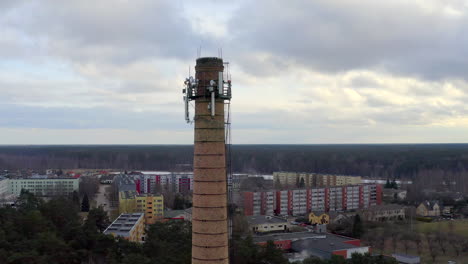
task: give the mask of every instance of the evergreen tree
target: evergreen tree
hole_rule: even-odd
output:
[[[275,182],[275,188],[277,189],[281,189],[282,187],[281,183],[280,182],[279,178],[277,178]]]
[[[305,182],[304,178],[302,178],[300,179],[299,188],[304,188],[305,186]]]
[[[79,194],[75,191],[73,191],[72,196],[72,201],[75,206],[79,207],[80,205],[80,201]]]
[[[87,221],[89,221],[96,226],[99,231],[102,232],[110,225],[110,221],[108,216],[106,212],[104,210],[102,206],[99,206],[99,207],[91,209],[88,214],[86,222]]]
[[[395,179],[394,178],[390,185],[390,188],[397,189],[398,189],[398,186]]]
[[[363,229],[362,221],[361,220],[359,214],[356,214],[354,218],[354,221],[352,231],[352,236],[355,238],[360,238],[362,235],[364,230]]]
[[[277,248],[273,241],[269,240],[266,245],[266,246],[262,248],[260,255],[261,260],[262,258],[262,263],[287,264],[289,263],[287,259],[283,256],[283,252]]]
[[[90,208],[89,199],[87,194],[85,194],[82,201],[81,207],[81,211],[84,212],[89,212]]]
[[[393,187],[391,185],[391,184],[389,179],[387,177],[386,185],[385,183],[384,188],[388,189]]]

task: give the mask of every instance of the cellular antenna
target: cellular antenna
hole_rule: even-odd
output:
[[[231,231],[228,209],[228,199],[230,191],[228,185],[227,168],[231,168],[226,155],[226,122],[226,111],[229,117],[229,111],[224,107],[231,102],[231,80],[225,81],[224,74],[225,65],[220,57],[201,57],[196,60],[195,77],[190,76],[184,80],[184,99],[187,122],[191,122],[188,112],[188,105],[190,101],[195,101],[194,128],[194,179],[192,219],[192,264],[204,263],[217,264],[229,264],[229,236]]]

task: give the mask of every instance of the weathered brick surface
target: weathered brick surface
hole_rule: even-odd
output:
[[[216,168],[225,167],[225,163],[226,159],[224,155],[197,155],[195,156],[194,157],[194,167],[200,168]]]
[[[221,154],[225,155],[225,143],[223,142],[207,142],[205,143],[200,143],[195,145],[194,148],[194,153],[195,155],[204,154]]]
[[[195,128],[194,139],[195,143],[194,154],[194,189],[192,219],[192,263],[228,263],[227,205],[225,146],[224,113],[224,107],[223,100],[217,98],[215,106],[215,116],[211,117],[211,111],[208,107],[211,98],[197,98],[195,104]],[[219,72],[224,70],[222,60],[210,58],[201,58],[197,60],[196,77],[199,81],[199,94],[205,94],[206,86],[210,80],[217,80]]]
[[[200,247],[214,247],[227,246],[227,238],[228,234],[224,232],[224,234],[215,235],[207,234],[196,234],[196,236],[192,239],[192,243]]]
[[[226,219],[227,220],[227,212],[226,208],[209,208],[211,209],[205,208],[193,208],[192,214],[192,218],[194,219],[201,220],[222,220]],[[210,225],[209,221],[208,223],[207,221],[207,225]],[[227,226],[227,221],[226,223]]]
[[[206,225],[206,222],[198,221],[200,220],[196,220],[192,222],[192,231],[197,233],[210,234],[217,234],[226,233],[228,232],[227,227],[227,226],[224,221],[209,223],[212,225]]]
[[[211,109],[208,107],[211,102],[212,101],[201,101],[197,100],[195,103],[195,110],[198,115],[204,115],[211,116]],[[219,116],[224,117],[224,104],[222,100],[218,99],[217,99],[215,103],[215,115]]]
[[[224,182],[196,182],[196,185],[194,182],[194,186],[193,193],[196,194],[202,195],[203,194],[207,194],[211,195],[216,194],[226,194],[226,188],[227,190],[226,183]]]
[[[218,196],[214,197],[211,195],[200,195],[194,194],[192,199],[193,203],[199,205],[203,204],[204,207],[218,207],[225,206],[227,201],[226,194],[220,195],[216,195]]]

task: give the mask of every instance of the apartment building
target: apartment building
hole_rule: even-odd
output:
[[[79,188],[79,178],[33,178],[11,179],[9,181],[9,192],[15,196],[19,196],[22,189],[27,190],[37,196],[41,197],[62,196],[71,195],[74,191],[78,192]]]
[[[274,172],[273,175],[274,182],[275,184],[278,183],[282,185],[283,187],[290,186],[294,186],[297,184],[298,180],[298,173],[292,172]]]
[[[348,210],[355,210],[360,208],[361,195],[360,192],[360,186],[347,186],[343,188],[343,197],[344,207]]]
[[[290,207],[289,214],[292,215],[303,215],[307,213],[309,209],[308,206],[307,208],[308,203],[307,201],[311,199],[308,195],[308,190],[306,189],[300,189],[296,190],[292,190],[287,193],[290,197],[290,202],[292,206]]]
[[[344,209],[344,205],[343,201],[344,196],[343,189],[342,187],[331,187],[326,189],[328,190],[326,197],[325,195],[326,203],[326,211],[343,211]]]
[[[293,172],[273,172],[273,179],[276,186],[286,187],[291,186],[298,187],[301,182],[305,183],[305,187],[324,187],[335,186],[356,185],[361,184],[362,180],[361,176],[338,175],[328,174],[313,173]]]
[[[0,205],[5,203],[9,203],[14,201],[15,197],[11,192],[10,187],[10,180],[7,178],[1,177],[0,175]]]
[[[244,204],[244,210],[246,215],[254,216],[257,215],[274,215],[276,208],[276,202],[275,198],[277,193],[273,191],[266,191],[264,192],[245,192],[243,196]]]
[[[144,229],[145,231],[144,214],[142,213],[132,213],[130,214],[121,214],[112,224],[108,226],[104,232],[104,234],[110,234],[116,237],[118,236],[130,241],[135,242],[140,242],[144,241]]]
[[[309,194],[308,195],[309,199],[308,200],[308,209],[309,207],[311,211],[319,212],[323,212],[326,210],[327,206],[326,202],[327,202],[328,189],[326,188],[314,188],[308,190]]]
[[[188,172],[132,172],[129,174],[121,174],[116,177],[116,181],[119,187],[119,191],[123,191],[136,190],[139,194],[146,193],[160,193],[163,191],[170,191],[178,193],[187,193],[193,190],[193,173]]]
[[[119,193],[119,213],[144,213],[145,224],[153,224],[157,221],[164,219],[164,199],[162,195],[143,194],[139,194],[135,191],[124,191]]]
[[[266,210],[267,207],[273,205],[271,200],[275,201],[275,210],[273,210],[275,215],[291,215],[296,216],[301,215],[305,215],[311,212],[348,211],[352,210],[365,209],[376,205],[380,205],[382,201],[382,186],[375,184],[367,184],[365,185],[339,186],[318,188],[302,189],[282,190],[274,192],[269,191],[243,192],[243,200],[244,214],[248,216],[257,215],[270,215],[271,210]]]
[[[276,194],[276,214],[279,215],[290,215],[290,210],[289,210],[292,206],[292,204],[290,198],[289,191],[287,190],[283,190],[285,191],[277,191]]]

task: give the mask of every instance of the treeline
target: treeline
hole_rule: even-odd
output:
[[[468,176],[468,144],[429,144],[411,145],[404,145],[232,145],[230,153],[233,172],[242,172],[268,174],[277,171],[296,171],[330,173],[395,179],[412,179],[417,181],[424,178],[423,183],[438,185],[444,180],[448,185],[452,182],[457,182],[454,187],[466,186],[466,180]],[[193,145],[110,145],[108,146],[6,146],[0,147],[0,168],[9,169],[20,169],[29,168],[43,171],[47,168],[115,168],[129,170],[190,170],[193,159]]]
[[[100,208],[91,208],[84,221],[79,215],[79,204],[74,199],[62,198],[56,198],[46,202],[24,191],[17,202],[17,208],[6,207],[0,208],[0,263],[11,264],[47,264],[51,263],[102,264],[106,263],[115,264],[125,264],[136,263],[147,264],[151,263],[174,264],[190,263],[191,257],[191,227],[189,222],[178,222],[158,223],[150,226],[147,230],[145,243],[130,242],[124,239],[116,239],[111,235],[106,235],[102,233],[110,223],[106,213]]]

